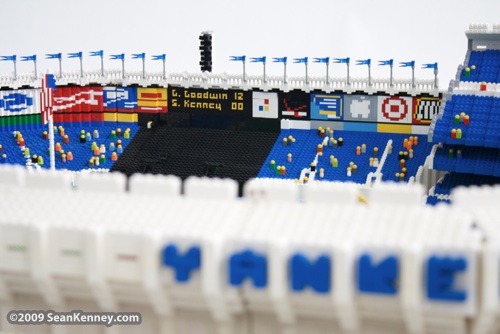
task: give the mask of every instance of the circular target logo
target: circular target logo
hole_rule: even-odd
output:
[[[382,113],[385,118],[391,121],[397,122],[405,119],[409,112],[409,108],[407,102],[403,99],[399,97],[394,96],[385,99],[382,104]]]

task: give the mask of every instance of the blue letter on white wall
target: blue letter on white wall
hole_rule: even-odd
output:
[[[458,272],[464,272],[467,268],[467,262],[465,258],[456,258],[431,256],[428,260],[427,265],[426,283],[427,289],[427,296],[429,299],[449,301],[457,301],[461,302],[465,301],[467,297],[467,291],[455,290],[453,288],[455,276]]]
[[[315,263],[311,263],[306,256],[300,253],[297,253],[289,260],[291,285],[293,291],[301,291],[305,289],[305,287],[309,285],[315,291],[319,293],[328,293],[330,290],[330,281],[331,261],[329,257],[325,255],[320,255]]]
[[[165,266],[169,266],[174,268],[175,272],[175,280],[178,282],[185,282],[189,281],[190,271],[200,268],[201,260],[200,261],[201,253],[200,248],[195,246],[190,248],[184,255],[179,255],[179,253],[176,245],[171,244],[163,249],[162,256],[162,262]]]
[[[371,254],[364,254],[359,258],[358,265],[358,290],[361,292],[379,294],[395,295],[397,292],[396,281],[398,277],[398,260],[396,256],[388,256],[374,266]]]
[[[246,278],[252,279],[255,287],[260,288],[264,288],[267,284],[267,261],[266,257],[253,252],[252,250],[245,250],[244,252],[231,254],[229,261],[229,281],[232,286],[240,286]]]

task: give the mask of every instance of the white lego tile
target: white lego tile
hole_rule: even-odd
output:
[[[64,190],[72,190],[71,175],[63,172],[45,170],[41,169],[36,171],[30,170],[30,172],[26,173],[25,180],[25,186],[32,189],[39,188],[43,189]]]
[[[220,179],[204,177],[201,178],[197,177],[190,177],[185,180],[184,185],[184,196],[192,198],[208,198],[231,199],[235,199],[238,194],[238,185],[236,181],[229,179]]]
[[[93,192],[120,193],[125,192],[126,188],[126,175],[119,173],[89,173],[85,174],[81,173],[75,180],[78,191]]]
[[[26,173],[23,167],[16,165],[6,165],[8,164],[0,166],[0,187],[8,186],[17,187],[23,187],[25,182],[25,177]]]
[[[167,197],[180,196],[181,192],[182,182],[180,178],[171,175],[167,176],[162,175],[140,174],[134,174],[129,179],[129,192],[136,195],[153,196],[162,196]]]

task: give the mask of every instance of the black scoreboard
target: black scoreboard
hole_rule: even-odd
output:
[[[242,114],[252,114],[252,101],[251,92],[240,90],[232,90],[212,89],[208,90],[199,88],[186,88],[169,86],[168,91],[168,108],[169,112],[174,112],[178,111],[187,112],[201,112],[208,113],[229,114],[233,113]]]

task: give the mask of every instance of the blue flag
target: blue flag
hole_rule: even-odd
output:
[[[115,60],[119,59],[122,60],[125,58],[125,54],[121,53],[123,54],[111,55],[110,54],[110,59]]]
[[[280,58],[273,58],[273,62],[284,63],[288,62],[287,61],[287,57],[282,57]]]
[[[324,57],[326,58],[314,58],[314,62],[319,63],[329,63],[330,59],[329,57]]]
[[[55,54],[46,54],[46,59],[62,59],[62,53],[57,53]]]
[[[33,56],[21,56],[21,61],[36,61],[36,55],[31,55]]]
[[[162,54],[160,55],[154,55],[152,56],[152,60],[165,60],[166,58],[166,54]]]
[[[263,57],[250,58],[251,60],[251,62],[261,62],[265,63],[266,62],[266,58],[265,56]]]
[[[1,58],[0,60],[5,61],[16,61],[16,55],[11,55],[13,56],[0,56]]]
[[[390,60],[379,61],[379,64],[377,65],[382,66],[388,65],[392,66],[393,64],[393,59],[388,59]]]
[[[357,61],[356,65],[371,65],[371,59],[367,59],[365,60],[357,60],[356,63]]]
[[[438,69],[438,63],[436,62],[437,63],[429,64],[423,64],[423,67],[421,68],[427,69],[425,68],[432,69]]]
[[[308,63],[308,57],[303,57],[305,58],[294,58],[294,63]]]
[[[243,63],[246,59],[246,56],[244,55],[242,56],[230,56],[230,61],[243,61]]]
[[[400,67],[414,67],[415,65],[415,61],[412,61],[408,62],[400,62]]]
[[[344,63],[349,64],[350,62],[350,58],[334,58],[334,61],[337,63]]]
[[[56,87],[56,83],[55,76],[52,74],[46,74],[45,76],[46,84],[47,88],[50,88],[55,89]]]
[[[68,53],[68,58],[82,58],[83,55],[82,52],[78,52],[74,53]]]
[[[92,51],[88,54],[91,56],[101,56],[102,58],[103,54],[103,50],[98,50],[100,51]]]
[[[132,59],[145,59],[145,53],[140,53],[138,54],[132,54]]]

